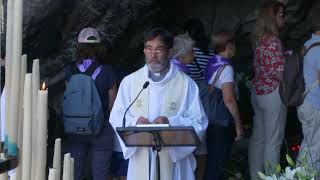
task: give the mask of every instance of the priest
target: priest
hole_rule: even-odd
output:
[[[131,126],[135,126],[138,124],[168,124],[171,126],[193,126],[200,140],[201,139],[208,125],[208,121],[199,98],[199,91],[195,82],[182,72],[180,72],[174,64],[170,62],[169,56],[173,43],[173,37],[171,33],[164,29],[160,28],[153,28],[146,31],[144,35],[144,51],[146,65],[140,69],[124,78],[120,85],[116,99],[110,115],[110,122],[114,128],[122,126],[123,117],[127,107],[131,104],[147,81],[150,84],[142,92],[126,114],[126,127]],[[160,162],[160,174],[161,180],[195,180],[194,172],[196,168],[196,162],[193,153],[195,147],[165,147],[159,152]],[[156,156],[157,152],[152,150],[152,148],[140,147],[126,147],[118,135],[123,152],[124,158],[129,160],[129,164],[127,176],[128,180],[157,180]]]

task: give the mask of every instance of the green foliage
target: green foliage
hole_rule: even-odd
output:
[[[267,175],[260,172],[258,172],[259,177],[263,180],[313,180],[316,178],[317,174],[316,170],[312,167],[308,167],[307,158],[306,153],[303,153],[300,158],[300,161],[296,164],[288,154],[286,155],[286,159],[289,165],[283,169],[281,168],[280,164],[277,165],[273,168],[272,173]],[[266,163],[267,167],[271,168],[270,164]]]

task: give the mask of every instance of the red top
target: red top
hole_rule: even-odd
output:
[[[253,88],[257,95],[263,95],[268,94],[275,90],[279,85],[279,79],[277,75],[282,72],[284,68],[285,60],[282,48],[281,41],[277,37],[269,35],[264,35],[261,40],[256,43],[256,47],[254,51],[254,59],[253,64],[255,76],[252,82]]]

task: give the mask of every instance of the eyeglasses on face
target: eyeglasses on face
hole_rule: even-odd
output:
[[[159,54],[164,52],[165,50],[166,52],[166,48],[164,47],[158,47],[154,49],[153,48],[146,46],[148,47],[144,47],[144,52],[149,54],[155,52],[153,53]]]

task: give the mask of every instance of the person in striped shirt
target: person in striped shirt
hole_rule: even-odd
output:
[[[193,19],[190,19],[185,23],[184,30],[195,42],[194,52],[195,58],[193,62],[189,64],[187,64],[187,68],[189,69],[189,74],[188,74],[193,80],[197,82],[201,80],[203,80],[203,71],[209,59],[214,55],[213,51],[208,48],[209,41],[206,35],[205,31],[204,26],[200,19],[196,18],[191,18]]]
[[[203,72],[209,59],[214,55],[213,51],[209,50],[208,46],[209,40],[206,35],[205,31],[204,26],[200,19],[196,18],[191,18],[185,23],[184,30],[187,35],[191,37],[195,44],[194,51],[194,60],[190,63],[186,65],[188,69],[187,74],[196,82],[203,80],[204,78]],[[196,149],[194,153],[197,161],[197,166],[196,175],[197,179],[203,179],[204,176],[207,157],[207,153],[206,140],[205,135],[201,141],[201,146]]]

